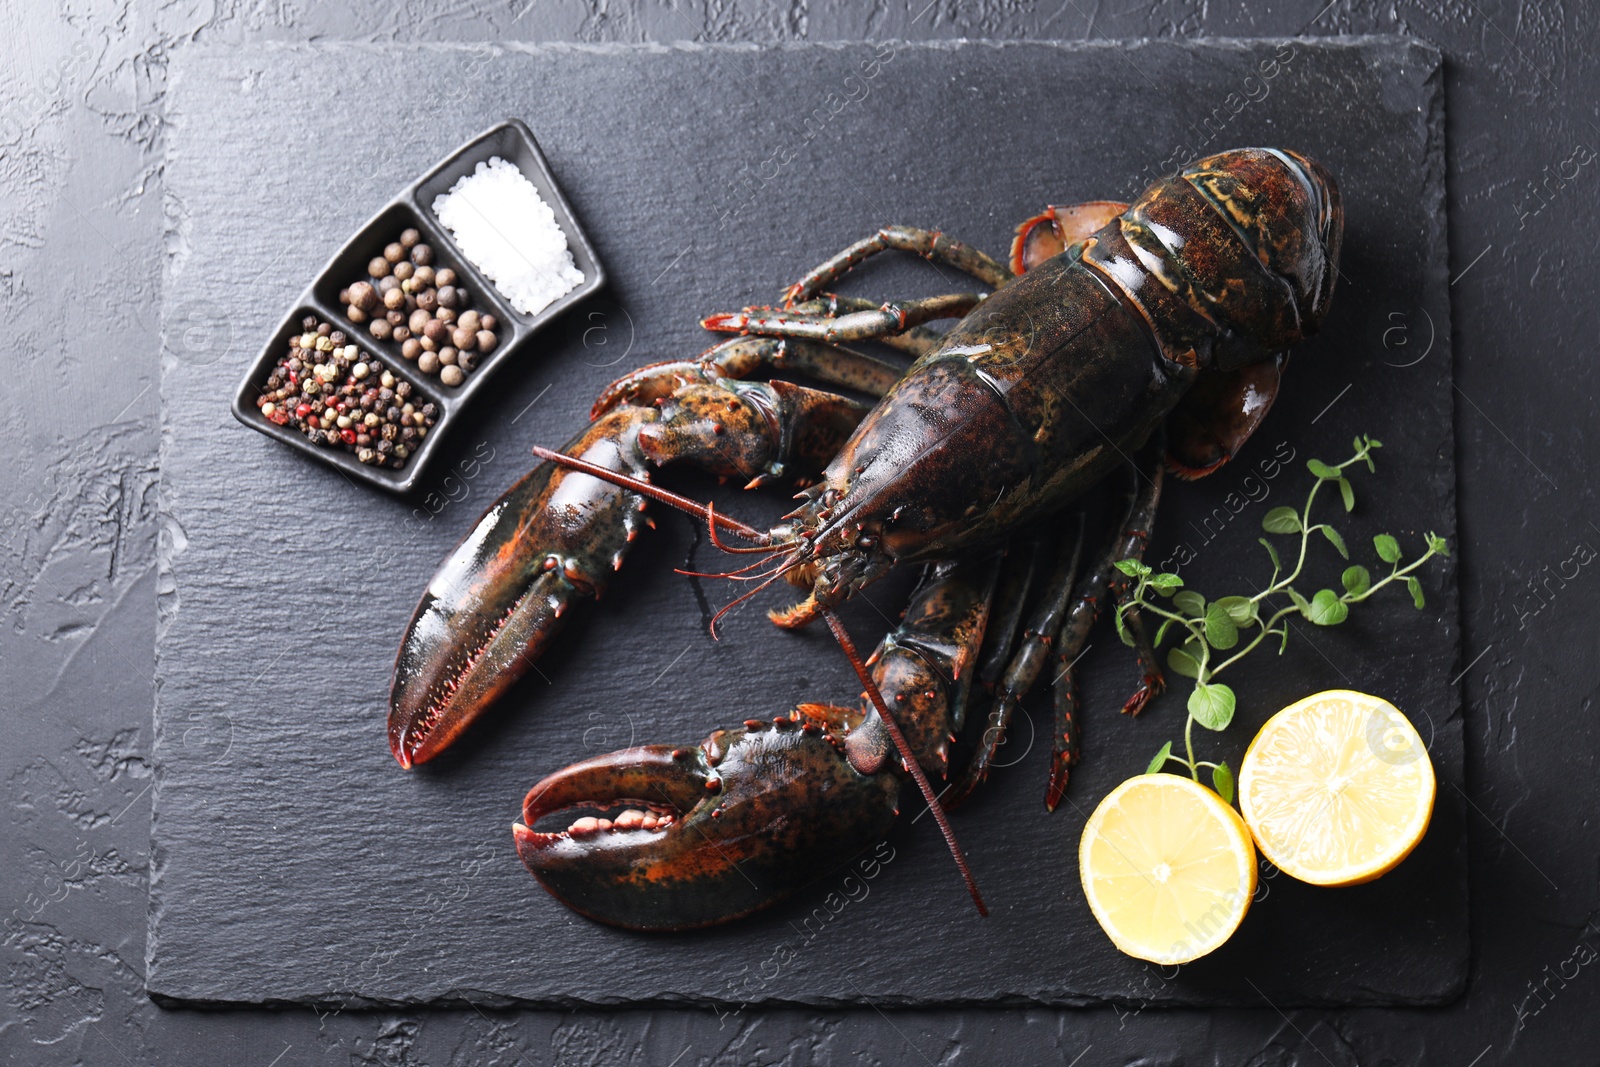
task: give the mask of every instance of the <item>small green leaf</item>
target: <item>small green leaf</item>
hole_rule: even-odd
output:
[[[1122,559],[1115,562],[1116,568],[1126,575],[1133,577],[1140,577],[1149,575],[1151,571],[1150,567],[1138,560],[1132,559]]]
[[[1401,550],[1395,538],[1387,534],[1381,534],[1374,537],[1374,546],[1379,558],[1385,562],[1393,564],[1401,558]]]
[[[1327,525],[1322,525],[1321,529],[1324,535],[1345,560],[1349,560],[1349,553],[1342,538],[1335,529]]]
[[[1273,545],[1264,538],[1258,538],[1259,543],[1265,547],[1273,564],[1275,571],[1282,571],[1282,565],[1277,551]]]
[[[1207,606],[1205,617],[1205,632],[1208,643],[1214,648],[1220,650],[1232,649],[1238,642],[1238,630],[1233,620],[1225,608],[1219,603],[1214,602]]]
[[[1353,511],[1355,503],[1355,499],[1352,485],[1347,478],[1340,477],[1338,481],[1340,491],[1344,506],[1347,513]]]
[[[1346,569],[1341,576],[1341,581],[1345,589],[1353,595],[1360,596],[1366,593],[1371,587],[1371,581],[1370,572],[1363,566],[1357,565]]]
[[[1224,609],[1235,624],[1242,627],[1258,620],[1257,604],[1247,597],[1237,596],[1227,596],[1219,599],[1214,603]]]
[[[1305,614],[1312,623],[1321,626],[1332,626],[1343,622],[1348,616],[1348,605],[1341,601],[1336,593],[1330,589],[1322,589],[1315,594],[1310,603],[1310,610]]]
[[[1287,623],[1285,623],[1280,631],[1281,635],[1280,656],[1286,652],[1289,633]]]
[[[1431,531],[1426,535],[1426,542],[1430,550],[1439,555],[1448,557],[1450,553],[1446,540],[1435,533]]]
[[[1164,595],[1170,595],[1172,591],[1182,587],[1183,581],[1179,575],[1171,573],[1158,573],[1148,579],[1149,586]]]
[[[1122,642],[1129,647],[1135,647],[1135,642],[1128,630],[1124,618],[1124,607],[1119,607],[1114,614],[1115,627],[1118,635]]]
[[[1167,655],[1167,663],[1169,668],[1177,674],[1190,678],[1199,678],[1199,662],[1187,652],[1180,648],[1171,648]]]
[[[1319,460],[1313,458],[1307,461],[1307,469],[1318,478],[1324,480],[1333,480],[1341,477],[1338,471]]]
[[[1185,614],[1196,618],[1203,617],[1205,613],[1205,600],[1198,592],[1186,589],[1176,594],[1173,598],[1173,605]]]
[[[1173,743],[1169,740],[1161,748],[1149,764],[1145,773],[1150,774],[1158,773],[1164,766],[1170,755]]]
[[[1212,780],[1214,788],[1224,802],[1231,805],[1234,798],[1234,776],[1225,761],[1216,765],[1212,770]]]
[[[1292,507],[1280,506],[1270,510],[1263,519],[1262,524],[1263,529],[1268,533],[1285,534],[1300,532],[1302,525],[1299,515]]]
[[[1303,596],[1291,587],[1285,590],[1287,594],[1303,616],[1309,617],[1311,609],[1310,602],[1306,600]]]
[[[1418,609],[1422,609],[1425,605],[1425,599],[1422,586],[1419,580],[1414,577],[1407,577],[1406,582],[1414,603]]]
[[[1161,644],[1168,630],[1171,626],[1175,625],[1177,620],[1168,618],[1163,620],[1156,633],[1153,644],[1155,648]]]
[[[1236,697],[1230,687],[1220,684],[1198,684],[1188,698],[1187,707],[1196,722],[1208,729],[1220,731],[1226,728],[1231,721],[1236,707]]]

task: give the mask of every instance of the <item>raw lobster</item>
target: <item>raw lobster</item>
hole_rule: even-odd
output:
[[[758,553],[756,593],[782,575],[807,591],[798,605],[768,614],[782,627],[825,618],[861,677],[868,703],[862,710],[807,704],[777,719],[713,733],[700,747],[644,746],[585,761],[548,777],[530,791],[516,836],[520,857],[554,895],[583,914],[620,926],[676,930],[728,920],[774,902],[884,836],[906,775],[915,779],[983,908],[943,814],[984,779],[1012,711],[1053,654],[1061,664],[1047,806],[1059,803],[1079,748],[1071,664],[1102,605],[1121,592],[1115,562],[1142,554],[1165,467],[1188,479],[1211,472],[1237,452],[1271,407],[1288,347],[1317,330],[1327,314],[1336,278],[1343,217],[1335,182],[1322,166],[1292,151],[1242,148],[1206,158],[1151,186],[1132,205],[1105,201],[1049,210],[1019,225],[1009,267],[938,232],[887,226],[820,265],[785,292],[783,306],[710,316],[704,326],[743,335],[691,360],[646,366],[609,385],[595,404],[590,425],[496,501],[435,577],[411,621],[396,663],[389,724],[390,745],[403,767],[434,757],[536,660],[576,600],[599,595],[641,527],[651,498],[693,513],[745,542],[729,550]],[[682,461],[756,485],[821,472],[778,527],[760,532],[650,483],[653,468]],[[907,250],[970,274],[992,290],[884,304],[827,295],[823,290],[864,259],[886,249]],[[902,625],[867,668],[831,609],[898,564],[930,565]],[[1081,537],[1061,538],[1059,515],[1118,470],[1131,471],[1127,518],[1080,577]],[[948,773],[948,744],[974,698],[992,702],[981,744],[939,804],[926,779]],[[1162,682],[1141,624],[1130,614],[1127,636],[1139,651],[1143,679],[1123,710],[1135,714]],[[842,345],[875,340],[918,356],[908,370]],[[534,828],[557,811],[621,807],[615,818],[584,817],[553,833]],[[751,378],[764,371],[804,375],[829,389]],[[882,396],[872,407],[833,390]],[[942,336],[922,324],[960,317]]]

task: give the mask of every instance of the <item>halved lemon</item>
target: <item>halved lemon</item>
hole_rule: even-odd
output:
[[[1242,815],[1262,853],[1283,872],[1308,883],[1325,886],[1346,886],[1368,881],[1393,869],[1421,841],[1430,820],[1436,792],[1435,776],[1424,743],[1408,719],[1385,699],[1349,690],[1330,690],[1310,696],[1283,709],[1266,723],[1245,752],[1238,780]]]
[[[1129,779],[1106,796],[1088,819],[1079,846],[1080,875],[1092,913],[1118,949],[1131,956],[1160,964],[1182,964],[1211,952],[1228,939],[1244,917],[1256,887],[1256,859],[1249,832],[1239,815],[1214,792],[1186,777],[1158,772]]]

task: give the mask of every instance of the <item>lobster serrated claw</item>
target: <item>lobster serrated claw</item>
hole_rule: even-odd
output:
[[[842,711],[821,726],[814,706],[806,714],[714,733],[699,747],[642,746],[587,760],[549,776],[531,789],[514,832],[519,857],[551,894],[577,912],[611,925],[644,930],[688,929],[730,920],[774,903],[882,838],[895,817],[899,780],[894,774],[861,775],[841,754]],[[626,809],[616,818],[579,817],[562,829],[538,830],[539,821],[577,807],[603,812],[620,805]]]

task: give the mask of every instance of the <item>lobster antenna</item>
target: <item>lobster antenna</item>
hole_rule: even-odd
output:
[[[755,544],[766,546],[771,544],[771,535],[716,512],[712,508],[638,478],[600,466],[585,460],[539,446],[533,446],[532,452],[540,458],[611,483],[668,505],[705,521],[712,532],[711,537],[716,540],[715,528],[719,526]]]
[[[888,708],[882,695],[867,669],[846,629],[832,609],[824,608],[822,614],[864,686],[868,697],[879,713],[902,758],[916,782],[934,817],[980,915],[985,917],[989,914],[964,855],[936,795]]]

